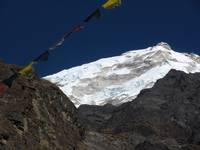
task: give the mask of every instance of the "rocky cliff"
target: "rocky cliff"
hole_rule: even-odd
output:
[[[47,81],[38,78],[34,75],[31,77],[22,77],[22,76],[15,80],[12,87],[4,93],[0,95],[0,149],[3,150],[73,150],[77,149],[78,142],[80,142],[82,138],[83,131],[77,121],[77,111],[75,107],[71,101],[54,85]],[[4,79],[12,75],[12,70],[18,70],[19,67],[12,65],[7,65],[1,62],[0,63],[0,79]]]
[[[82,123],[87,130],[85,138],[85,143],[88,147],[87,150],[165,150],[200,150],[200,74],[187,74],[178,71],[172,70],[167,75],[165,78],[159,80],[152,89],[143,90],[135,100],[124,104],[118,107],[110,105],[100,106],[95,106],[83,105],[78,108],[79,113],[78,113]]]

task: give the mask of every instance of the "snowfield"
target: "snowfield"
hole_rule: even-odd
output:
[[[74,103],[77,107],[82,104],[97,105],[103,105],[109,103],[116,105],[118,105],[128,101],[130,101],[137,97],[141,90],[152,87],[158,79],[162,78],[172,69],[183,71],[187,73],[191,73],[200,72],[200,56],[193,54],[181,53],[173,51],[167,43],[161,42],[155,46],[140,50],[129,51],[125,53],[120,56],[105,58],[86,64],[69,69],[64,70],[55,74],[44,77],[46,79],[57,85]]]

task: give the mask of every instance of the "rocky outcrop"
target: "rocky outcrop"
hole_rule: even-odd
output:
[[[143,90],[135,100],[124,104],[118,107],[110,105],[100,106],[92,106],[84,105],[79,107],[78,112],[79,116],[87,131],[85,135],[85,140],[84,142],[87,146],[86,150],[139,150],[200,150],[200,74],[187,74],[173,70],[169,72],[165,78],[159,80],[152,89]]]
[[[83,131],[77,121],[77,111],[75,107],[71,101],[54,85],[47,81],[40,79],[34,75],[31,77],[24,77],[20,76],[19,78],[15,80],[11,88],[10,88],[4,93],[0,95],[0,149],[3,150],[73,150],[77,149],[78,142],[80,142],[82,138]],[[1,62],[0,63],[0,79],[4,79],[8,77],[12,74],[12,70],[18,70],[19,67],[12,65],[7,65]]]

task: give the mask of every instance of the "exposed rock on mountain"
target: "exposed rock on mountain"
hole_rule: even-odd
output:
[[[200,150],[200,73],[194,74],[187,74],[173,70],[167,74],[167,76],[157,82],[152,89],[143,90],[134,101],[125,103],[118,107],[110,105],[100,106],[95,106],[83,105],[79,107],[78,112],[80,118],[87,131],[85,137],[85,143],[87,146],[86,150],[163,150]]]
[[[72,100],[77,107],[82,104],[97,105],[104,105],[108,103],[115,105],[118,105],[129,101],[137,97],[141,90],[153,87],[153,86],[157,80],[162,78],[172,69],[183,71],[187,73],[191,73],[200,72],[200,56],[193,54],[181,53],[173,51],[171,47],[166,43],[161,42],[155,46],[140,50],[129,51],[119,56],[101,59],[97,61],[86,64],[56,73],[56,74],[45,77],[45,78],[59,86],[62,91]]]
[[[77,121],[77,111],[75,107],[71,101],[54,85],[44,80],[39,79],[34,75],[31,79],[27,77],[19,77],[13,84],[12,88],[9,89],[4,93],[0,95],[0,149],[3,150],[73,150],[77,149],[77,143],[81,141],[83,131]],[[15,70],[20,68],[14,65],[6,65],[0,61],[0,79],[4,79],[12,74],[11,68]]]

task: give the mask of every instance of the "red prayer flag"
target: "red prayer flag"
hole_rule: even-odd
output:
[[[1,83],[0,84],[0,94],[3,94],[8,88],[5,84]]]

